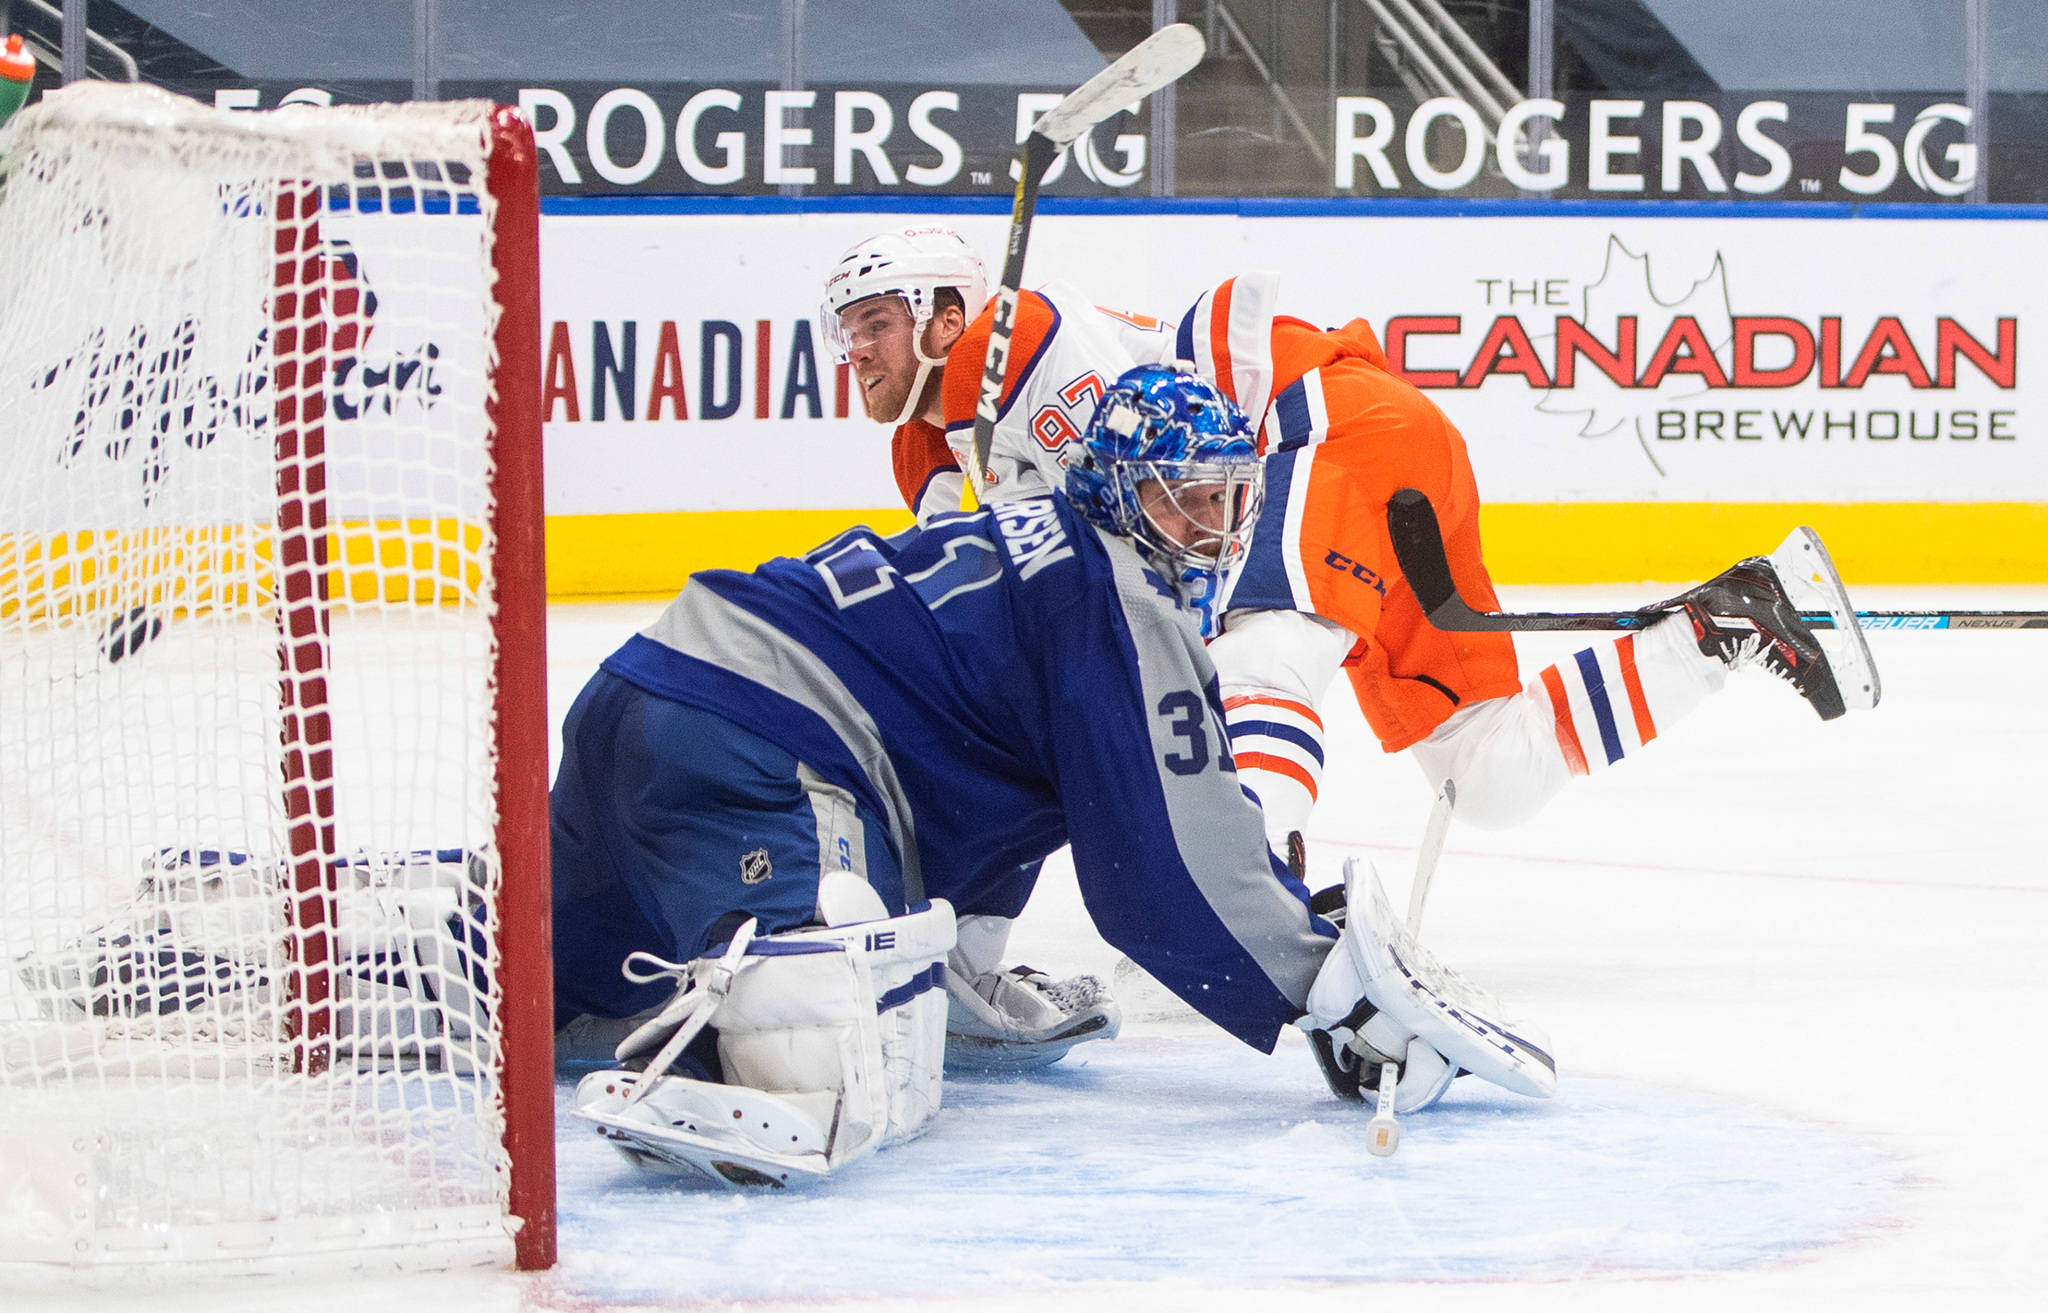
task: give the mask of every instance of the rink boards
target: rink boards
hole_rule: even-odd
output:
[[[2035,323],[2048,303],[2048,277],[2037,268],[2044,218],[1957,219],[1934,207],[1778,209],[1766,217],[1731,206],[1431,206],[1393,202],[1068,202],[1039,218],[1026,283],[1066,281],[1104,304],[1178,319],[1206,286],[1248,269],[1279,272],[1282,311],[1327,326],[1365,317],[1398,369],[1444,409],[1468,440],[1487,506],[1488,555],[1499,578],[1526,582],[1688,577],[1802,520],[1822,529],[1848,572],[1893,582],[2048,580],[2048,431],[2042,427]],[[554,206],[543,232],[551,592],[562,595],[660,591],[679,583],[678,565],[744,564],[810,543],[857,517],[889,529],[908,522],[890,472],[887,430],[866,420],[818,330],[817,288],[842,249],[878,229],[920,221],[949,222],[985,253],[1000,249],[1007,213],[980,201],[939,212],[890,212],[827,199],[638,199]]]

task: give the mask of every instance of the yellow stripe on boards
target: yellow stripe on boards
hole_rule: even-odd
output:
[[[896,533],[914,523],[909,510],[900,507],[877,509],[716,511],[548,517],[546,549],[549,594],[552,598],[658,596],[678,592],[691,572],[710,568],[750,569],[773,557],[803,553],[855,524],[865,524],[883,534]]]
[[[238,524],[59,531],[43,533],[0,533],[0,619],[34,624],[145,606],[168,618],[266,606],[274,600],[276,536],[272,526]],[[439,518],[343,522],[326,533],[328,594],[335,603],[476,603],[486,573],[484,525],[474,521]]]
[[[1490,503],[1480,513],[1488,569],[1498,583],[1557,584],[1701,580],[1746,556],[1770,552],[1795,525],[1818,530],[1847,582],[1867,584],[2048,583],[2048,505],[2036,503]],[[166,607],[175,613],[267,602],[273,574],[270,533],[248,526],[0,535],[0,619],[40,620],[140,603]],[[697,569],[749,569],[777,555],[798,555],[857,523],[889,535],[912,524],[906,508],[755,510],[549,517],[547,524],[548,593],[555,598],[669,596]],[[483,527],[471,521],[346,522],[329,538],[329,594],[338,602],[473,602],[485,568]]]
[[[1498,583],[1551,584],[1703,580],[1746,556],[1770,553],[1791,529],[1804,524],[1817,530],[1845,581],[1852,584],[2048,583],[2048,505],[2033,503],[1494,503],[1481,506],[1481,533],[1489,573]]]
[[[1817,529],[1842,573],[1850,583],[2048,583],[2048,505],[2032,503],[1656,503],[1492,503],[1482,506],[1481,523],[1488,569],[1498,583],[1558,584],[1702,580],[1747,556],[1772,551],[1791,529],[1803,524]],[[903,508],[717,511],[603,516],[554,516],[546,522],[550,597],[660,596],[674,593],[695,569],[749,569],[774,556],[799,554],[857,523],[891,534],[909,526],[913,517]]]

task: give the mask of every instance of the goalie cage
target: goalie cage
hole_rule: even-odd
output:
[[[480,102],[226,113],[146,87],[84,84],[51,94],[0,132],[0,968],[0,1285],[33,1274],[381,1270],[554,1260],[554,1212],[539,385],[538,204],[531,132],[515,112]]]

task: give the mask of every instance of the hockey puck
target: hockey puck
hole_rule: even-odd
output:
[[[102,634],[100,641],[100,651],[109,663],[117,662],[136,652],[147,642],[159,636],[163,627],[162,617],[150,614],[147,607],[138,605],[113,621]]]

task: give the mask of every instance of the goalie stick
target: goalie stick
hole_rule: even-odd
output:
[[[1028,241],[1041,179],[1061,150],[1109,115],[1176,81],[1201,61],[1207,47],[1199,31],[1190,24],[1176,23],[1158,31],[1078,88],[1036,121],[1021,152],[1004,268],[995,303],[973,435],[973,466],[968,481],[982,505],[988,501],[987,467],[1009,355]]]
[[[1427,824],[1410,892],[1405,929],[1411,938],[1419,935],[1422,915],[1435,869],[1441,854],[1456,801],[1456,787],[1454,779],[1446,778],[1437,792]],[[1381,1067],[1375,1115],[1367,1126],[1367,1150],[1373,1156],[1388,1157],[1396,1154],[1400,1141],[1401,1129],[1394,1110],[1394,1100],[1400,1071],[1399,1064],[1388,1060]],[[1347,887],[1351,877],[1347,869]]]
[[[1411,886],[1406,923],[1410,935],[1419,935],[1421,919],[1435,869],[1441,854],[1456,801],[1456,785],[1454,779],[1446,778],[1437,792],[1426,826],[1423,843],[1418,855],[1416,872]]]
[[[1426,495],[1412,488],[1396,492],[1388,504],[1388,527],[1396,557],[1427,619],[1438,629],[1450,632],[1634,631],[1646,629],[1671,611],[1651,608],[1626,611],[1501,613],[1474,610],[1458,593],[1450,571],[1437,518]],[[1865,631],[1885,629],[2048,629],[2048,611],[1863,611],[1856,611],[1857,627]],[[1823,631],[1840,628],[1836,616],[1827,612],[1802,612],[1801,619],[1810,628]]]

